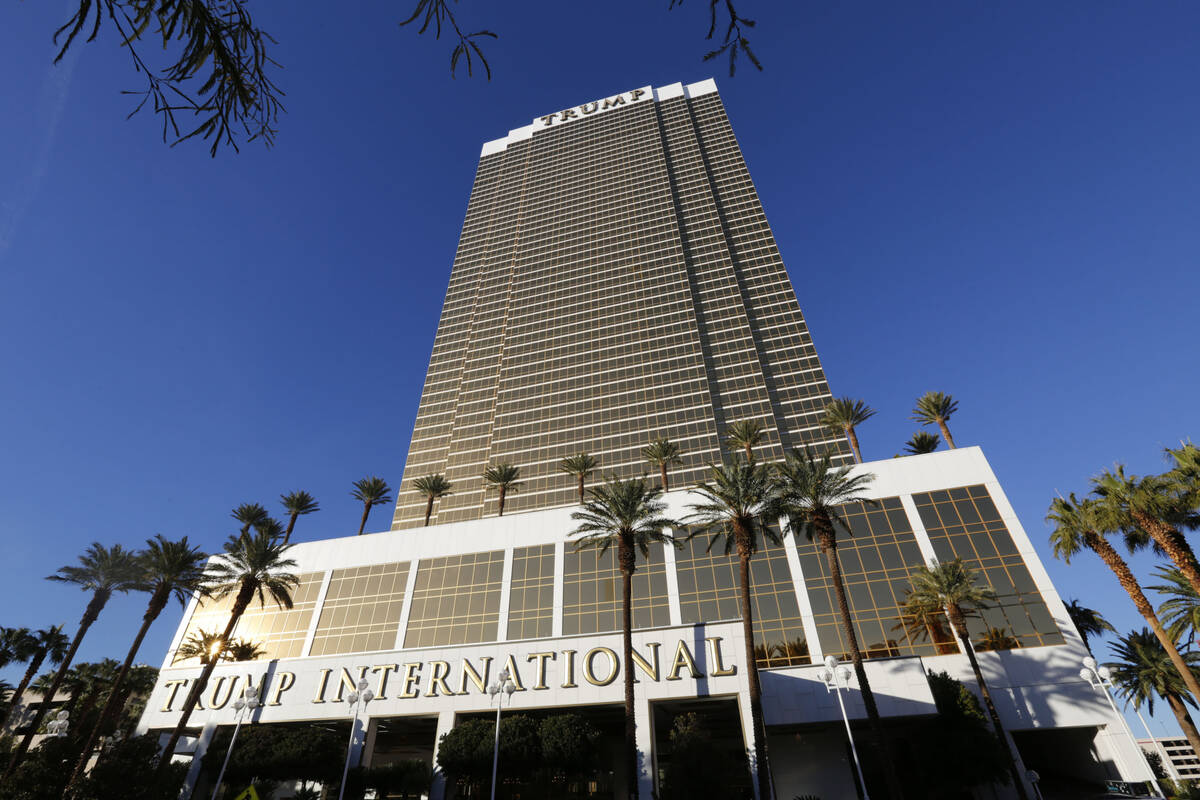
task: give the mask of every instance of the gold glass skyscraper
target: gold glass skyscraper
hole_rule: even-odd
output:
[[[629,477],[649,470],[640,450],[652,440],[667,438],[679,446],[682,462],[672,469],[672,485],[683,487],[702,478],[707,462],[721,460],[726,427],[739,420],[759,420],[765,431],[763,458],[779,457],[787,449],[812,443],[846,454],[844,437],[830,434],[818,424],[830,392],[780,254],[713,81],[686,86],[646,87],[549,114],[483,147],[426,377],[392,528],[421,526],[427,502],[412,486],[415,478],[440,472],[453,484],[453,493],[435,503],[432,523],[456,522],[496,513],[496,494],[486,493],[481,473],[490,465],[508,461],[520,468],[523,486],[506,500],[507,512],[575,503],[576,483],[559,469],[560,459],[586,450],[599,461],[598,473]]]

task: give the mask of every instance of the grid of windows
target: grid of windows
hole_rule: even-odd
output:
[[[504,555],[504,550],[433,558],[419,562],[408,625],[404,640],[404,648],[455,645],[492,641],[497,638],[500,594]]]
[[[259,659],[293,658],[301,656],[324,576],[322,572],[299,574],[300,582],[292,594],[293,607],[289,610],[277,606],[267,593],[265,606],[256,596],[250,603],[234,630],[232,639],[243,640],[257,644],[263,653]],[[184,635],[183,642],[200,632],[220,634],[226,628],[236,595],[235,591],[217,601],[201,602],[190,620]],[[199,659],[189,659],[179,664],[197,664]]]
[[[1004,638],[1000,636],[987,637],[988,629],[1000,629],[1020,647],[1059,644],[1064,641],[985,486],[976,485],[912,495],[939,561],[948,561],[958,558],[980,573],[997,596],[997,601],[974,618],[967,620],[973,642],[982,643],[989,638]]]
[[[752,556],[750,564],[756,657],[757,664],[762,668],[808,664],[811,660],[784,546],[767,542]],[[741,612],[737,554],[725,555],[723,543],[719,541],[708,551],[709,537],[702,533],[685,543],[676,560],[682,619],[685,624],[740,620]]]
[[[553,611],[553,592],[555,557],[553,544],[514,549],[511,581],[507,639],[512,640],[549,637],[552,633]]]
[[[594,548],[579,550],[568,547],[565,553],[563,627],[564,636],[621,631],[622,597],[622,578],[616,562],[615,548],[611,548],[602,555]],[[632,584],[632,615],[634,629],[667,626],[670,621],[665,564],[662,545],[651,545],[649,559],[638,552]]]
[[[924,564],[910,524],[898,497],[880,499],[877,505],[851,504],[838,509],[849,529],[839,526],[836,532],[836,550],[859,647],[865,658],[909,655],[934,655],[944,648],[944,635],[938,632],[910,631],[902,612],[908,593],[910,571]],[[849,647],[844,635],[842,621],[830,575],[827,556],[815,542],[799,541],[797,550],[823,653],[849,658]]]
[[[309,655],[322,655],[387,650],[394,649],[410,565],[407,561],[334,570],[319,617],[316,634]]]
[[[719,459],[725,425],[741,419],[758,419],[767,431],[761,457],[777,457],[788,447],[810,442],[847,454],[843,437],[830,435],[817,422],[830,393],[777,248],[717,93],[640,103],[547,129],[480,158],[428,370],[393,521],[393,529],[422,526],[426,501],[411,487],[418,476],[442,472],[456,488],[434,508],[437,523],[473,519],[495,511],[497,495],[486,492],[480,477],[487,465],[507,461],[521,467],[524,486],[506,499],[506,511],[519,511],[573,503],[574,482],[556,468],[560,459],[583,450],[597,456],[603,472],[632,478],[646,469],[639,450],[652,439],[667,438],[679,445],[684,460],[672,473],[677,487],[701,479],[707,462]]]

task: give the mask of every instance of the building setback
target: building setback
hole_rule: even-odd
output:
[[[483,147],[421,400],[391,531],[298,544],[289,551],[300,579],[291,610],[252,604],[234,634],[261,644],[260,662],[220,665],[204,693],[184,752],[202,756],[217,727],[234,724],[232,699],[252,683],[266,702],[253,716],[260,724],[347,721],[346,694],[365,679],[376,693],[352,742],[352,759],[379,765],[399,755],[435,760],[438,741],[460,721],[495,709],[485,687],[505,665],[518,681],[512,708],[533,713],[579,711],[603,726],[620,713],[623,669],[635,670],[639,768],[631,775],[615,760],[591,796],[620,797],[633,782],[650,798],[674,716],[702,712],[715,736],[738,752],[755,752],[735,561],[700,537],[640,556],[633,586],[634,662],[621,664],[619,573],[613,556],[572,546],[577,483],[558,469],[561,458],[586,450],[599,460],[599,473],[629,477],[648,471],[640,450],[654,438],[674,441],[682,457],[665,498],[671,518],[686,518],[708,463],[722,459],[726,429],[736,420],[758,420],[767,434],[755,455],[766,462],[807,444],[849,461],[845,442],[821,429],[817,419],[831,396],[796,298],[713,83],[632,90],[543,116]],[[1136,744],[1108,706],[1077,673],[1087,652],[1032,545],[978,447],[866,463],[873,503],[848,505],[837,548],[854,626],[881,713],[895,731],[937,712],[927,674],[939,670],[974,687],[973,672],[956,644],[905,624],[902,608],[913,569],[961,557],[996,592],[996,601],[968,624],[975,643],[997,628],[1009,649],[978,655],[1023,768],[1036,769],[1046,790],[1085,791],[1106,781],[1148,778]],[[826,561],[812,542],[789,535],[760,549],[751,562],[755,641],[776,797],[852,798],[857,793],[837,701],[819,677],[824,657],[848,658]],[[188,606],[140,726],[144,730],[171,729],[200,666],[172,656],[189,636],[223,628],[233,599]],[[480,477],[487,466],[504,462],[520,467],[524,484],[500,516]],[[422,530],[426,505],[412,481],[442,473],[454,491],[436,502],[431,527]],[[852,678],[846,710],[861,727],[865,706]],[[441,800],[449,787],[438,773],[432,797]],[[979,796],[1009,798],[1012,788],[996,787]]]

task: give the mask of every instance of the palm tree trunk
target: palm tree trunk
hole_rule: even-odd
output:
[[[772,799],[769,761],[767,750],[765,723],[762,707],[762,692],[755,651],[750,571],[749,564],[752,553],[752,540],[749,532],[741,521],[735,518],[733,522],[735,539],[739,561],[740,598],[745,649],[745,661],[749,686],[750,706],[755,742],[755,758],[759,800],[768,800]]]
[[[863,460],[855,429],[853,426],[846,426],[845,432],[850,444],[857,463],[863,463]]]
[[[427,499],[427,505],[424,520],[424,526],[428,526],[432,513],[434,501],[434,497],[431,493]]]
[[[289,522],[285,532],[285,536],[283,542],[285,544],[289,543],[291,535],[299,515],[298,513],[292,513],[290,516]]]
[[[944,420],[939,419],[937,423],[941,431],[943,438],[950,449],[956,449],[956,446],[947,424]]]
[[[99,589],[94,594],[81,619],[80,626],[47,692],[43,695],[42,702],[29,731],[13,752],[4,774],[0,778],[0,782],[5,782],[10,778],[28,750],[32,739],[37,733],[65,677],[71,662],[88,630],[98,617],[111,595],[111,589]]]
[[[862,657],[854,630],[836,551],[836,539],[832,523],[826,516],[813,514],[821,547],[826,553],[831,579],[852,661],[874,738],[882,749],[884,770],[889,796],[896,800],[904,796],[892,756],[891,744],[884,733],[875,698],[864,669]]]
[[[41,649],[34,656],[19,685],[12,696],[12,702],[0,726],[0,730],[6,729],[11,721],[17,708],[17,701],[23,696],[44,660],[47,653],[46,649]]]
[[[1028,800],[1023,779],[1013,754],[989,689],[984,678],[971,642],[962,611],[957,605],[949,605],[947,611],[950,623],[961,643],[961,649],[967,656],[974,674],[987,711],[992,722],[993,728],[1008,761],[1011,778],[1020,800]]]
[[[364,509],[361,520],[359,529],[357,535],[363,535],[365,527],[371,507],[369,503],[364,503]]]
[[[585,476],[581,474],[578,477],[578,495],[580,504],[583,504],[585,500]]]
[[[664,492],[669,491],[668,474],[667,465],[664,461],[660,466],[662,487]]]
[[[1128,593],[1135,606],[1149,624],[1193,697],[1200,697],[1200,683],[1180,654],[1173,639],[1169,636],[1159,620],[1152,606],[1142,591],[1140,585],[1125,561],[1106,539],[1092,530],[1084,533],[1085,542],[1106,564],[1117,577],[1122,586]],[[1192,746],[1200,748],[1200,737]]]
[[[139,649],[150,627],[160,614],[170,598],[170,585],[160,585],[152,595],[143,618],[143,622],[111,687],[105,704],[85,743],[65,788],[64,795],[69,797],[73,785],[81,776],[94,746],[106,721],[112,716],[119,701],[124,699],[121,689]]]
[[[639,778],[634,689],[634,674],[632,656],[632,577],[636,567],[636,555],[629,534],[619,534],[618,557],[622,580],[622,631],[623,635],[625,756],[627,775],[628,797],[634,800],[639,799]]]
[[[752,446],[748,443],[744,445],[746,453],[747,463],[753,462],[753,457]]]
[[[1175,528],[1143,512],[1131,510],[1131,514],[1138,526],[1145,530],[1182,572],[1196,592],[1200,595],[1200,568],[1197,564],[1194,552]]]
[[[498,492],[498,516],[503,516],[506,496],[506,487],[500,485]]]
[[[1173,711],[1181,728],[1190,742],[1194,740],[1200,739],[1200,735],[1182,698],[1175,694],[1167,694],[1165,698]]]
[[[187,725],[188,720],[221,657],[223,651],[232,636],[235,627],[254,594],[254,583],[243,581],[232,609],[230,619],[221,637],[216,652],[212,653],[210,659],[189,691],[178,722],[160,756],[156,772],[161,775],[169,763],[180,738]]]

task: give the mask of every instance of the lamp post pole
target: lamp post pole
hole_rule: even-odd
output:
[[[258,687],[248,686],[244,692],[244,698],[239,698],[234,702],[235,714],[235,726],[227,752],[215,784],[211,800],[216,800],[233,750],[240,727],[245,717],[249,717],[260,704],[258,700]]]
[[[360,705],[363,710],[375,697],[374,692],[368,688],[368,681],[363,679],[358,682],[356,691],[352,691],[346,695],[346,701],[349,705],[351,717],[350,733],[346,759],[338,795],[338,800],[343,800],[353,748]]]
[[[497,698],[497,704],[491,789],[491,800],[495,800],[498,768],[498,753],[501,712],[504,696],[508,697],[511,705],[511,697],[516,687],[506,666],[498,675],[496,680],[487,687],[488,694],[493,698]]]
[[[1115,715],[1135,748],[1139,752],[1147,772],[1152,780],[1144,782],[1154,788],[1154,773],[1144,752],[1133,735],[1124,716],[1117,708],[1110,691],[1113,687],[1110,670],[1104,666],[1097,666],[1095,659],[1089,656],[1083,659],[1079,676],[1104,695]]]
[[[825,667],[819,672],[819,676],[826,686],[827,692],[831,691],[836,695],[846,731],[859,784],[861,788],[864,800],[869,800],[869,796],[847,714],[841,694],[843,683],[848,687],[851,670],[847,665],[839,665],[837,658],[829,654],[825,660]]]

